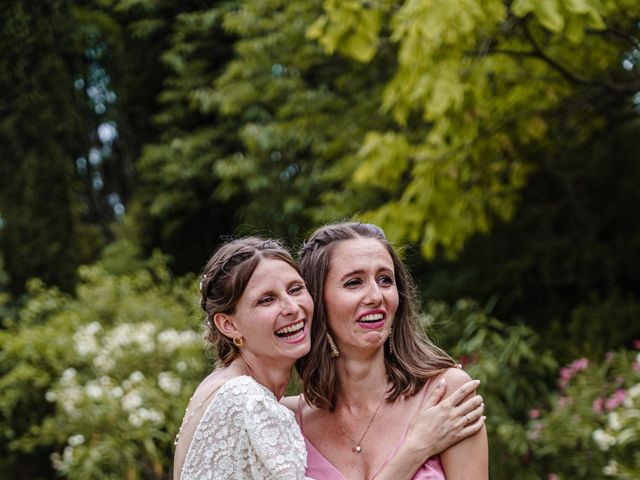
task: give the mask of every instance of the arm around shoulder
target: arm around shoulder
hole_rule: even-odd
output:
[[[486,427],[483,424],[480,430],[457,443],[453,445],[441,453],[441,460],[446,476],[447,480],[484,480],[488,479],[488,443]],[[447,392],[445,395],[445,399],[458,388],[470,380],[469,374],[459,369],[452,368],[447,370],[444,375],[447,385]]]

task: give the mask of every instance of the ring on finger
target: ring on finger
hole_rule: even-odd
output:
[[[467,426],[470,422],[470,420],[467,414],[465,414],[464,417],[466,418],[466,422],[465,426]]]

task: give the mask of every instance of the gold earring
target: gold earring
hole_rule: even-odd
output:
[[[236,347],[240,347],[244,345],[244,338],[241,336],[237,336],[233,338],[233,343]]]
[[[329,344],[330,355],[332,358],[336,358],[339,356],[339,352],[335,343],[333,339],[329,333],[327,333],[326,336],[327,340]]]

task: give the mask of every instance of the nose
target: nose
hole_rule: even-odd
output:
[[[291,296],[285,295],[282,301],[282,315],[289,315],[296,314],[298,310],[298,305]]]
[[[379,305],[382,301],[382,292],[379,286],[376,282],[371,282],[365,296],[364,300],[366,304],[374,304]]]

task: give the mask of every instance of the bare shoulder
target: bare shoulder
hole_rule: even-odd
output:
[[[459,368],[449,368],[444,372],[436,377],[428,384],[427,391],[427,395],[434,391],[438,383],[443,379],[446,383],[446,389],[443,398],[447,397],[456,391],[460,387],[473,379],[465,371]]]
[[[460,368],[449,368],[442,376],[446,381],[448,389],[447,390],[452,389],[450,388],[456,389],[464,384],[468,382],[473,379],[465,371]]]
[[[297,410],[299,403],[300,399],[300,395],[295,395],[297,396],[290,396],[284,397],[280,399],[280,403],[284,406],[290,410],[294,412]]]

